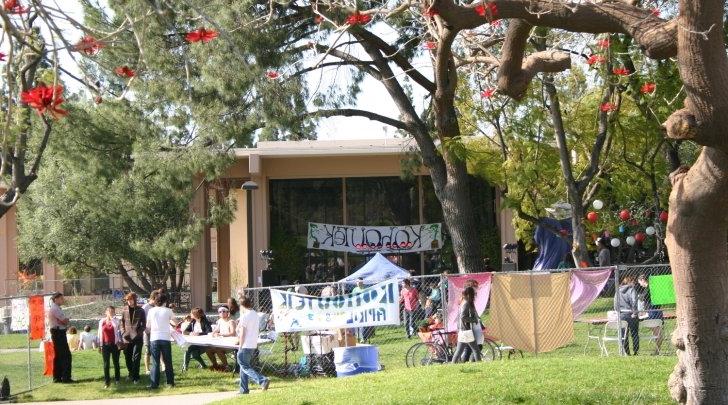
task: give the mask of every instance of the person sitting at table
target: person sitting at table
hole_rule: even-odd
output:
[[[200,336],[206,335],[212,332],[212,327],[204,312],[201,308],[197,307],[192,309],[190,314],[193,319],[183,331],[183,335]],[[183,370],[187,370],[191,358],[197,360],[202,369],[207,367],[200,354],[205,350],[200,346],[190,345],[184,355]]]
[[[219,318],[213,328],[212,337],[236,337],[236,332],[237,322],[230,317],[230,311],[227,305],[221,305],[218,309]],[[208,348],[206,353],[212,364],[212,369],[218,369],[227,370],[228,368],[227,353],[229,350],[222,348],[214,348]],[[217,365],[216,356],[220,359],[221,365]]]
[[[646,319],[663,319],[664,314],[662,310],[657,308],[652,304],[650,290],[647,275],[643,273],[638,276],[636,289],[638,298],[638,310],[646,312],[647,316]],[[655,342],[656,348],[656,353],[659,353],[663,337],[662,334],[662,326],[651,328],[652,333],[656,338]]]
[[[630,275],[626,275],[622,280],[620,287],[616,290],[615,297],[614,308],[619,314],[620,321],[626,321],[628,330],[631,337],[633,349],[633,355],[637,355],[639,350],[639,334],[638,330],[639,326],[637,295],[634,276]],[[625,354],[630,355],[627,332],[623,330],[621,333],[623,337],[623,346]]]

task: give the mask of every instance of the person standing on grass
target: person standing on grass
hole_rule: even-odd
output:
[[[259,325],[259,316],[257,312],[252,309],[252,301],[247,297],[242,299],[240,303],[242,307],[240,319],[238,323],[237,330],[239,345],[237,356],[238,363],[240,367],[240,394],[249,394],[249,389],[248,382],[249,378],[261,386],[263,391],[267,390],[271,381],[259,373],[253,368],[251,364],[254,353],[257,349]]]
[[[129,374],[128,378],[135,384],[140,380],[140,364],[144,341],[144,336],[146,329],[146,314],[143,308],[139,307],[137,301],[137,295],[133,292],[126,295],[125,298],[127,305],[123,308],[120,328],[123,340],[126,345],[124,349],[124,356],[127,369]]]
[[[166,381],[167,385],[171,387],[175,387],[174,378],[174,374],[171,349],[171,336],[170,325],[174,316],[172,310],[166,306],[168,299],[166,294],[160,293],[155,300],[155,306],[149,309],[147,320],[147,328],[150,332],[150,346],[151,360],[150,385],[146,388],[151,389],[155,389],[159,388],[160,371],[160,360],[164,362]]]
[[[408,339],[409,338],[416,334],[416,325],[419,306],[419,294],[416,288],[411,285],[411,281],[408,279],[404,279],[400,300],[404,302],[405,316],[405,326]]]
[[[49,326],[55,354],[53,361],[53,383],[72,383],[71,375],[72,367],[72,356],[67,342],[66,331],[70,321],[61,308],[65,301],[63,293],[57,292],[51,296],[51,302],[49,310],[47,314],[47,322]]]
[[[633,351],[633,355],[637,355],[639,350],[639,333],[638,300],[634,276],[630,275],[626,275],[622,280],[620,287],[616,290],[615,297],[614,308],[619,314],[620,321],[626,321],[627,325],[627,329],[632,340]],[[625,330],[620,331],[623,341],[623,346],[625,354],[630,355],[628,336]]]
[[[143,345],[146,347],[145,352],[144,361],[146,375],[150,373],[150,351],[149,330],[145,330],[143,337]],[[148,301],[142,307],[145,314],[145,320],[148,319],[149,310],[155,306],[155,301],[159,294],[159,290],[155,290],[151,292]]]
[[[98,327],[100,343],[99,351],[102,355],[104,371],[105,388],[109,388],[110,384],[110,360],[113,361],[114,369],[114,381],[117,385],[120,380],[120,371],[119,360],[120,354],[118,346],[122,343],[120,328],[120,323],[115,317],[115,307],[108,306],[105,313],[105,318],[101,319]]]
[[[473,331],[473,340],[469,342],[460,341],[460,335],[455,352],[453,355],[452,362],[457,363],[461,361],[461,357],[469,358],[477,361],[481,361],[481,353],[477,346],[476,335],[476,328],[480,329],[480,320],[474,305],[475,291],[474,287],[466,287],[462,293],[462,299],[459,310],[458,321],[458,329],[459,335],[465,331]],[[470,349],[470,356],[464,356],[466,347]]]

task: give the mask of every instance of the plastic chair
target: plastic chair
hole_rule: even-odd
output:
[[[628,333],[627,332],[627,321],[624,320],[620,321],[608,321],[605,325],[603,330],[603,334],[600,340],[600,346],[602,350],[602,355],[607,356],[609,355],[606,344],[609,342],[615,342],[619,345],[618,348],[622,346],[625,338],[624,334]],[[622,330],[622,335],[620,338],[620,327]]]
[[[647,341],[652,342],[655,346],[655,354],[660,354],[661,345],[663,336],[663,329],[664,321],[661,319],[647,319],[639,322],[639,330],[645,329],[649,330],[649,334],[644,334],[640,333],[639,338],[641,342]]]
[[[595,340],[598,347],[602,352],[602,345],[601,341],[602,335],[599,333],[602,332],[596,325],[588,324],[587,339],[586,343],[584,347],[584,354],[586,354],[589,344],[591,340]]]

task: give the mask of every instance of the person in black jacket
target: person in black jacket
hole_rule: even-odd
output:
[[[182,334],[196,336],[206,335],[212,332],[212,326],[201,308],[197,307],[191,310],[192,320]],[[190,345],[185,353],[183,365],[183,370],[187,370],[191,357],[198,361],[202,368],[206,368],[207,367],[200,354],[204,352],[204,347],[194,345]]]
[[[126,295],[125,298],[127,305],[123,307],[120,327],[120,331],[124,346],[124,357],[130,380],[135,384],[140,380],[140,365],[146,326],[146,314],[143,308],[138,306],[137,295],[133,292]]]

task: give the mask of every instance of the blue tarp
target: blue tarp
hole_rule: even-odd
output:
[[[385,257],[379,253],[376,253],[374,257],[358,270],[339,282],[352,284],[356,282],[358,278],[362,278],[365,284],[375,284],[393,278],[397,278],[402,279],[410,277],[409,272],[402,268],[394,264]]]
[[[541,270],[554,269],[559,267],[571,250],[571,237],[572,231],[571,218],[560,220],[545,217],[540,219],[540,223],[536,228],[534,236],[534,241],[539,247],[539,254],[533,266],[533,270]],[[547,225],[555,229],[568,231],[569,237],[569,242],[566,242],[561,236],[554,233],[541,224]]]

